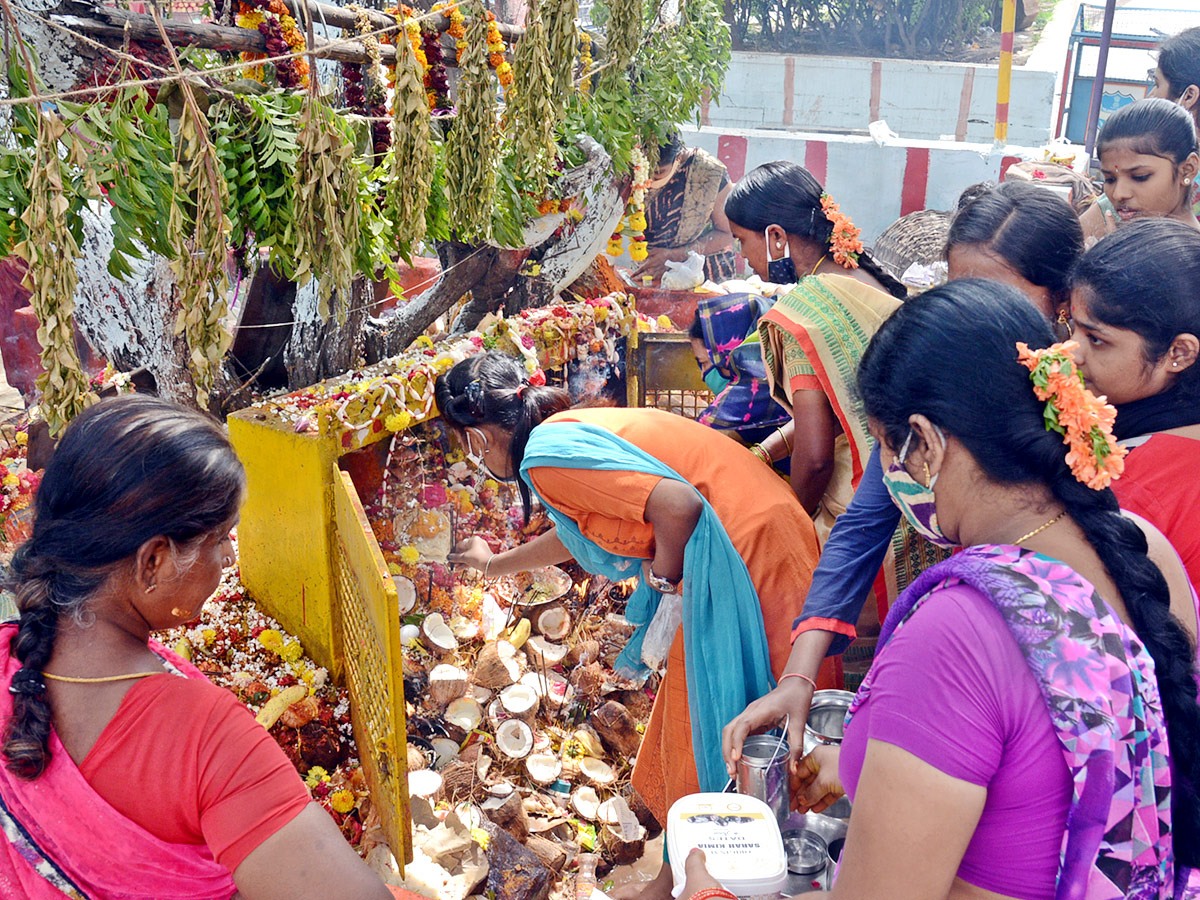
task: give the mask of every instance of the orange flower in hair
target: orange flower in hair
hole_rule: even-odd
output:
[[[839,206],[828,193],[822,193],[821,198],[822,209],[833,227],[829,245],[835,262],[848,269],[853,269],[859,266],[858,259],[864,248],[860,239],[861,229],[854,226],[850,218],[839,210]]]
[[[1046,429],[1058,432],[1067,446],[1066,462],[1077,479],[1092,489],[1099,490],[1106,488],[1123,472],[1126,449],[1118,444],[1112,433],[1117,410],[1102,396],[1098,397],[1088,390],[1074,361],[1073,351],[1079,346],[1075,341],[1066,341],[1041,350],[1032,350],[1023,342],[1018,342],[1019,362],[1030,370],[1035,396],[1046,404],[1044,418]]]

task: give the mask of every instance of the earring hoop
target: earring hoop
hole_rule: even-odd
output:
[[[926,483],[925,487],[928,489],[932,489],[932,476],[927,462],[923,463],[924,470],[926,477]]]
[[[156,590],[158,584],[152,584],[145,589],[145,593],[151,593]]]

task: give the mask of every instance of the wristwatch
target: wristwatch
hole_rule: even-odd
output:
[[[681,582],[672,582],[668,579],[662,577],[655,574],[652,568],[647,567],[646,574],[646,580],[650,587],[661,593],[668,594],[678,593]]]

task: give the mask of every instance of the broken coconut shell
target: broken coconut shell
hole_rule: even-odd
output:
[[[433,612],[426,615],[421,624],[422,635],[426,647],[432,654],[444,656],[458,650],[458,640],[440,613]]]
[[[433,668],[429,674],[428,689],[430,699],[438,708],[443,708],[453,701],[466,695],[468,690],[468,673],[455,665],[447,664],[442,664]]]
[[[562,768],[558,758],[549,753],[537,753],[526,758],[525,767],[529,777],[539,785],[548,785],[557,780]]]
[[[523,759],[531,753],[534,743],[533,731],[527,723],[519,719],[509,719],[501,724],[495,731],[495,743],[500,752],[512,759]]]
[[[484,645],[476,661],[474,680],[476,684],[490,690],[499,690],[517,681],[520,676],[520,665],[515,659],[516,649],[509,641],[498,640]]]

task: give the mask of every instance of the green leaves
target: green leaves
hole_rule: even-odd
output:
[[[487,64],[486,29],[483,6],[480,0],[468,0],[466,7],[468,18],[466,46],[461,58],[456,118],[450,133],[447,148],[446,179],[450,221],[458,240],[483,242],[491,237],[491,217],[496,179],[495,162],[497,142],[496,88]]]
[[[423,82],[423,74],[405,28],[397,33],[397,59],[393,119],[393,144],[387,189],[387,206],[401,254],[409,258],[412,250],[425,236],[427,228],[425,211],[429,201],[435,164],[433,145],[430,140],[430,123],[429,104]]]

